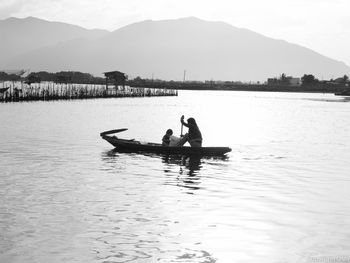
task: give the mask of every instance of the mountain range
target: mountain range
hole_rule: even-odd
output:
[[[106,71],[118,70],[126,73],[131,77],[158,78],[168,80],[182,80],[185,69],[187,80],[223,80],[246,81],[263,81],[270,77],[277,77],[283,73],[297,77],[307,74],[313,74],[317,77],[326,79],[350,74],[350,68],[344,63],[322,55],[306,47],[267,37],[247,29],[238,28],[223,22],[211,22],[192,17],[173,20],[152,21],[148,20],[128,25],[112,32],[98,29],[90,30],[78,26],[57,22],[51,22],[32,17],[21,19],[15,17],[0,21],[0,69],[29,69],[33,71],[45,71],[54,72],[64,70],[87,72],[99,76]]]

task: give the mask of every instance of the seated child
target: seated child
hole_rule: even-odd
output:
[[[170,142],[170,136],[172,136],[173,132],[171,129],[168,129],[162,139],[162,146],[169,146]]]
[[[181,146],[186,142],[183,138],[178,138],[180,137],[173,136],[173,131],[170,129],[168,129],[162,139],[162,145],[164,146],[168,146],[172,147]]]

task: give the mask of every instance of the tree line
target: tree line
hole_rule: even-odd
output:
[[[43,71],[30,73],[27,77],[22,77],[18,75],[14,74],[9,74],[5,72],[0,72],[0,81],[23,81],[28,84],[35,83],[46,82],[65,83],[88,84],[105,84],[105,79],[101,77],[96,77],[88,73],[84,73],[76,71],[62,71],[54,73]],[[128,80],[127,84],[137,84],[137,85],[157,83],[170,84],[177,84],[181,85],[183,83],[180,81],[171,81],[144,79],[140,77],[137,77],[132,80]],[[332,79],[328,81],[321,81],[317,79],[314,75],[310,74],[304,74],[301,78],[301,86],[311,86],[326,82],[333,83],[335,80]],[[349,83],[349,78],[346,74],[342,77],[336,79],[338,84],[344,85]],[[287,83],[288,78],[284,72],[278,80],[278,82],[281,84]],[[244,83],[233,82],[230,84],[242,84]]]
[[[84,73],[75,71],[63,71],[52,73],[44,71],[34,72],[30,73],[27,77],[22,77],[18,75],[14,74],[8,74],[4,72],[0,72],[0,81],[23,81],[28,84],[35,83],[39,83],[43,81],[46,82],[65,83],[88,84],[105,84],[105,79],[101,77],[96,77],[88,73]]]
[[[318,84],[325,81],[322,81],[321,81],[316,78],[315,77],[314,75],[310,74],[304,74],[301,80],[302,85],[313,85]],[[345,76],[339,78],[335,80],[331,79],[328,81],[326,81],[331,83],[336,81],[338,84],[342,84],[344,85],[348,83],[349,82],[349,78],[347,75],[343,75]]]

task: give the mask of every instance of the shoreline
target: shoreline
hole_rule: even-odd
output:
[[[199,83],[179,83],[159,82],[154,83],[129,83],[129,85],[133,87],[144,88],[158,88],[180,90],[195,90],[202,91],[200,90],[227,91],[241,91],[264,92],[282,92],[305,93],[337,93],[341,92],[345,90],[350,90],[350,87],[341,85],[319,85],[297,86],[268,85],[248,84],[231,84]]]

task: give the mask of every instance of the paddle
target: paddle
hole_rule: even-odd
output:
[[[123,128],[119,129],[116,129],[107,131],[100,133],[100,137],[101,136],[117,133],[122,132],[128,130],[127,128]]]
[[[181,121],[181,133],[180,137],[183,137],[183,123]],[[181,120],[183,117],[182,115]]]

